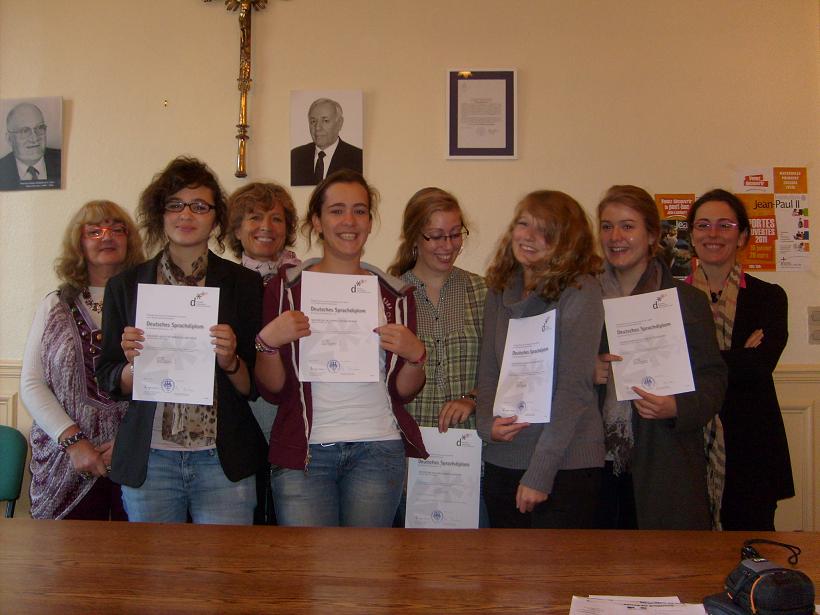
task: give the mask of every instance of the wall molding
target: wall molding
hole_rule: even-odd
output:
[[[800,477],[795,486],[801,497],[800,506],[792,509],[787,516],[790,525],[799,523],[799,527],[806,531],[816,530],[815,521],[820,522],[820,491],[815,483],[820,477],[820,432],[815,427],[815,408],[820,408],[820,364],[786,364],[778,366],[773,375],[784,418],[794,426],[800,425],[789,433],[790,442],[794,441],[796,454],[798,446],[801,452],[799,458],[793,458],[795,471]],[[0,359],[0,424],[11,425],[28,435],[32,421],[19,396],[19,383],[22,361]],[[21,515],[27,508],[22,499],[18,504]]]
[[[816,493],[816,462],[817,454],[815,450],[814,417],[815,402],[806,400],[801,403],[793,401],[782,405],[781,411],[786,421],[790,414],[798,419],[801,428],[799,434],[791,433],[792,437],[800,441],[801,449],[804,454],[798,458],[792,457],[793,465],[797,460],[799,475],[802,479],[799,484],[795,483],[796,492],[801,495],[801,529],[810,531],[814,528]]]

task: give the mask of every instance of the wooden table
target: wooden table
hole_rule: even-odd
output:
[[[501,612],[568,613],[572,594],[678,595],[684,602],[700,602],[705,595],[719,591],[726,574],[736,565],[745,533],[494,530],[450,531],[205,526],[0,519],[0,613],[332,613],[480,613]],[[754,533],[801,546],[800,566],[816,583],[820,577],[820,533]],[[785,550],[763,546],[760,552],[785,565]]]

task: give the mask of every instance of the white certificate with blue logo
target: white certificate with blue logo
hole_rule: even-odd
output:
[[[425,446],[430,456],[426,460],[409,458],[405,528],[478,529],[481,468],[481,455],[482,443],[475,430],[450,428],[446,433],[439,433],[438,428],[422,427],[421,431]]]
[[[138,284],[135,326],[144,332],[143,348],[134,363],[134,377],[132,398],[138,400],[207,405],[213,405],[215,354],[211,339],[210,328],[218,323],[219,288],[149,284]]]
[[[320,273],[305,270],[301,275],[301,311],[308,317],[311,334],[299,340],[299,380],[313,382],[379,382],[379,335],[373,331],[379,326],[379,295],[378,280],[376,276]]]
[[[509,320],[504,353],[493,408],[494,415],[504,417],[517,416],[516,422],[541,423],[550,423],[553,385],[553,372],[555,348],[556,309],[530,317]]]
[[[605,321],[610,353],[621,356],[624,360],[611,362],[617,399],[621,401],[641,398],[631,388],[635,386],[655,395],[671,395],[695,390],[677,288],[671,288],[632,296],[604,300]]]

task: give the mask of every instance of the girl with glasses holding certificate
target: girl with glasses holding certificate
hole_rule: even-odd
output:
[[[361,261],[375,211],[375,192],[361,175],[352,171],[335,171],[313,190],[302,230],[308,238],[319,237],[323,256],[306,261],[300,266],[285,266],[265,289],[263,320],[265,324],[256,339],[257,354],[256,375],[263,397],[279,406],[271,435],[269,461],[274,465],[271,480],[277,517],[280,525],[391,527],[403,488],[406,456],[428,457],[417,425],[404,407],[424,385],[425,346],[414,333],[416,322],[415,304],[411,286]],[[316,286],[328,288],[337,284],[351,291],[373,286],[372,305],[378,324],[374,332],[360,332],[364,338],[378,333],[371,356],[330,358],[321,362],[330,374],[346,370],[348,362],[375,360],[376,370],[372,381],[332,381],[332,376],[304,376],[308,365],[315,365],[319,348],[307,353],[302,351],[320,320],[305,302],[309,279],[313,276]],[[341,291],[327,291],[316,311],[323,315],[335,305],[342,305]],[[366,278],[375,278],[376,284],[365,285]]]
[[[99,383],[117,398],[131,401],[115,444],[111,477],[122,485],[124,504],[131,521],[184,523],[189,516],[196,523],[252,524],[256,498],[254,474],[263,466],[266,441],[246,401],[256,393],[251,379],[255,356],[253,340],[260,323],[262,283],[259,275],[237,264],[220,258],[207,248],[212,235],[221,249],[228,223],[226,198],[213,173],[199,160],[181,157],[172,161],[141,194],[138,213],[149,247],[160,247],[156,257],[111,279],[106,289],[104,309],[104,346],[97,373]],[[212,405],[131,400],[134,381],[133,362],[143,348],[144,332],[134,327],[138,284],[219,287],[218,324],[211,327],[210,335],[216,357],[213,401]]]
[[[606,335],[602,341],[602,351],[595,370],[596,383],[606,388],[602,400],[607,453],[600,521],[601,527],[617,529],[711,529],[715,515],[714,505],[720,502],[721,477],[713,474],[707,484],[707,456],[704,430],[718,411],[725,387],[725,367],[715,344],[714,328],[705,298],[674,278],[660,256],[660,217],[653,197],[640,187],[624,185],[610,187],[598,206],[599,240],[606,261],[601,283],[604,299],[654,292],[669,288],[677,288],[695,391],[675,395],[656,395],[637,387],[632,388],[641,398],[633,401],[617,401],[610,363],[621,359],[607,352],[608,346]],[[717,456],[721,447],[718,426],[706,433],[710,450]]]
[[[603,433],[592,376],[604,318],[599,285],[594,276],[601,268],[588,218],[576,200],[561,192],[544,190],[528,194],[516,207],[514,216],[499,244],[486,278],[488,288],[479,368],[477,420],[478,431],[486,443],[483,456],[485,463],[483,491],[492,527],[541,528],[588,528],[594,525],[604,456]],[[511,322],[555,311],[552,366],[551,415],[548,422],[518,422],[519,416],[498,416],[497,390]],[[546,407],[548,401],[542,399],[530,401]]]

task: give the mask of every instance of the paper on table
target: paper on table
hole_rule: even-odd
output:
[[[144,331],[145,340],[139,356],[135,359],[132,398],[138,400],[209,405],[213,403],[215,353],[211,341],[210,328],[217,324],[220,288],[150,284],[138,284],[135,326]]]
[[[516,416],[516,422],[543,423],[550,423],[553,382],[553,368],[554,362],[556,309],[529,318],[510,319],[493,409],[494,415],[503,417]]]
[[[425,460],[409,458],[405,528],[430,528],[469,529],[478,527],[481,468],[481,442],[475,430],[450,428],[446,433],[439,433],[437,428],[420,427],[425,446],[431,457]]]
[[[677,289],[671,288],[632,296],[604,300],[605,320],[610,353],[620,355],[624,360],[612,362],[616,394],[618,401],[640,399],[631,387],[636,386],[654,395],[670,395],[693,391],[694,385]]]
[[[577,596],[573,596],[569,615],[634,615],[637,610],[646,615],[705,615],[705,610],[702,604],[663,602],[655,602],[650,599],[638,602],[629,599],[625,600],[610,600],[600,596],[586,598]]]
[[[378,309],[379,293],[377,277],[370,275],[352,275],[320,273],[302,271],[301,305],[302,311],[309,319],[311,334],[299,340],[299,380],[317,382],[377,382],[379,378],[379,336],[372,331],[378,326]]]

